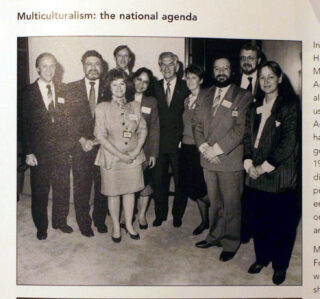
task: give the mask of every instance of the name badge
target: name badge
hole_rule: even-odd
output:
[[[136,121],[138,120],[138,116],[135,114],[129,114],[128,117],[129,115],[129,120]]]
[[[58,103],[65,104],[65,99],[61,97],[58,97]]]
[[[262,106],[260,106],[256,108],[256,112],[257,114],[261,114],[262,112]]]
[[[129,140],[132,136],[132,132],[130,131],[123,131],[123,138],[128,138]]]
[[[227,108],[230,108],[232,105],[233,104],[229,101],[225,100],[224,99],[221,105]]]
[[[150,114],[151,112],[151,108],[143,106],[141,108],[141,112],[143,113]]]
[[[239,111],[235,110],[233,111],[232,112],[232,117],[238,117],[239,115]]]

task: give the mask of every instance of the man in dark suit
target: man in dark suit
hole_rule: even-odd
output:
[[[48,220],[47,211],[48,197],[51,185],[53,193],[52,222],[52,227],[66,233],[70,233],[74,230],[67,223],[67,219],[69,203],[68,198],[64,197],[59,187],[61,178],[58,175],[56,166],[67,154],[69,144],[65,134],[67,127],[67,113],[66,104],[63,94],[63,88],[52,81],[55,74],[57,62],[56,58],[50,53],[43,53],[36,58],[36,67],[40,77],[32,84],[27,87],[22,96],[22,111],[23,143],[26,156],[26,164],[30,166],[31,172],[32,212],[33,220],[37,229],[37,238],[44,241],[47,237]]]
[[[159,55],[159,63],[160,69],[163,75],[164,79],[158,81],[154,84],[153,93],[158,103],[160,126],[160,142],[159,157],[156,163],[154,174],[154,188],[155,210],[156,218],[153,223],[153,226],[159,226],[167,219],[168,211],[168,201],[169,179],[168,173],[170,164],[172,170],[175,188],[175,195],[172,212],[173,216],[173,225],[178,228],[182,223],[182,219],[188,199],[183,197],[179,189],[178,170],[178,145],[181,140],[183,127],[182,119],[182,115],[184,108],[184,101],[189,92],[185,81],[178,78],[176,74],[178,67],[178,56],[170,52],[165,52]]]
[[[235,81],[236,85],[251,92],[254,98],[255,97],[259,98],[264,95],[259,85],[257,74],[257,70],[261,62],[262,57],[262,53],[260,48],[258,45],[254,45],[250,43],[246,43],[248,44],[243,45],[240,51],[239,57],[240,61],[240,73],[236,75]]]
[[[94,235],[91,225],[91,218],[89,214],[90,208],[89,204],[91,188],[93,181],[95,186],[93,220],[95,225],[100,233],[107,233],[107,227],[105,223],[107,211],[107,198],[100,193],[101,185],[101,180],[99,167],[93,165],[99,147],[95,144],[93,132],[94,128],[94,113],[97,103],[102,102],[102,89],[103,85],[100,79],[103,71],[103,58],[96,50],[90,50],[85,53],[81,59],[85,76],[82,80],[74,82],[68,84],[67,97],[72,105],[70,110],[72,123],[70,125],[70,129],[73,142],[72,155],[72,167],[74,182],[73,186],[74,190],[74,200],[77,222],[81,232],[84,236],[89,237]]]
[[[199,104],[196,108],[194,120],[194,137],[201,154],[201,164],[204,169],[204,174],[208,192],[208,196],[211,204],[210,209],[210,228],[206,239],[197,243],[196,246],[200,248],[208,248],[214,246],[222,246],[223,250],[220,256],[220,260],[225,262],[233,258],[240,244],[241,207],[240,202],[243,186],[243,149],[242,140],[245,127],[246,111],[252,99],[251,93],[231,83],[232,72],[230,60],[225,56],[221,55],[216,58],[214,62],[213,69],[215,82],[214,86],[208,89],[199,100]]]

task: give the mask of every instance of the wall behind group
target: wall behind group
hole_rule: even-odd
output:
[[[184,62],[185,56],[185,42],[184,38],[167,38],[145,37],[29,37],[29,54],[30,76],[30,82],[35,81],[38,76],[35,66],[35,61],[38,55],[44,52],[49,52],[56,56],[57,60],[63,68],[64,72],[62,81],[66,83],[83,78],[83,71],[81,61],[82,55],[88,50],[97,50],[108,64],[110,69],[115,67],[115,62],[113,54],[114,49],[120,45],[128,45],[131,50],[135,53],[136,58],[134,71],[143,66],[150,68],[159,79],[161,75],[158,64],[158,58],[160,53],[166,51],[171,51],[178,55],[180,60]]]

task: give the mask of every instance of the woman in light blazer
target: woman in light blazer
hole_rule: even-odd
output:
[[[113,231],[112,240],[115,242],[121,242],[121,235],[119,219],[120,203],[120,196],[123,196],[123,204],[125,219],[126,230],[129,234],[131,238],[136,240],[140,239],[139,234],[135,232],[132,225],[132,221],[134,206],[134,194],[144,188],[142,165],[145,160],[145,156],[142,148],[147,134],[146,123],[140,111],[140,106],[134,101],[134,96],[132,84],[123,70],[119,69],[114,69],[109,72],[106,84],[106,89],[104,95],[105,101],[96,106],[96,113],[95,136],[101,145],[96,159],[95,164],[100,166],[101,174],[101,193],[108,196],[108,205],[113,223]]]
[[[248,272],[252,274],[258,273],[271,262],[274,270],[273,282],[278,285],[284,282],[295,239],[297,222],[297,200],[298,156],[299,104],[293,92],[289,93],[289,87],[283,85],[283,75],[280,67],[276,62],[266,61],[260,67],[258,73],[259,84],[264,94],[264,98],[254,101],[248,110],[246,122],[246,128],[243,141],[244,145],[244,167],[247,173],[246,178],[246,184],[249,215],[249,227],[253,236],[256,257],[256,261],[250,266]]]
[[[148,96],[149,92],[149,88],[153,81],[153,75],[152,71],[143,67],[137,70],[133,75],[133,79],[135,90],[135,101],[139,104],[141,112],[147,124],[148,134],[145,142],[143,148],[146,158],[146,160],[143,165],[145,188],[139,194],[139,213],[138,220],[140,229],[148,229],[148,224],[146,220],[146,212],[149,201],[149,197],[154,192],[151,186],[152,170],[154,168],[159,151],[159,137],[160,131],[158,109],[156,99],[151,96]]]

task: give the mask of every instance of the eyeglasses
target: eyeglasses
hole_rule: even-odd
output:
[[[240,59],[241,62],[246,62],[244,61],[253,62],[258,59],[254,56],[241,56]]]

